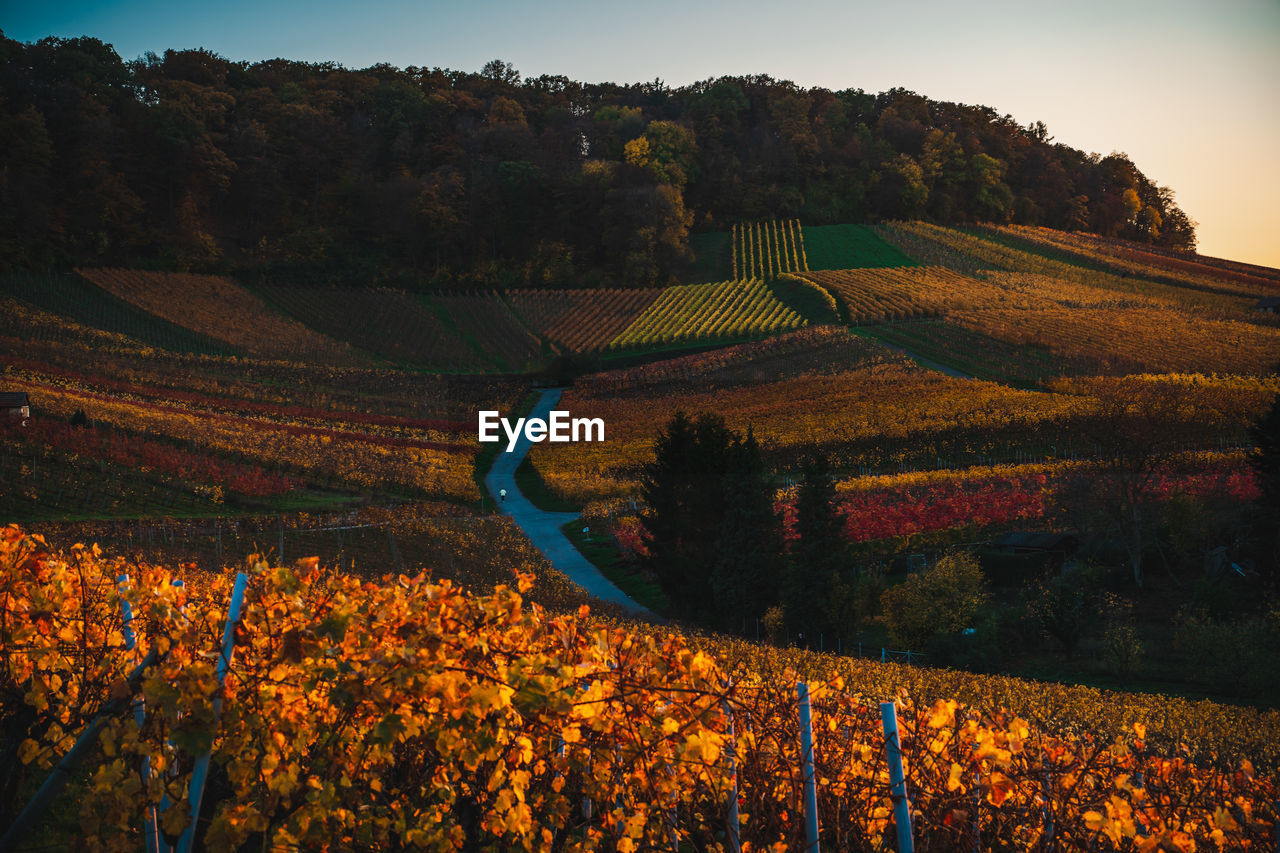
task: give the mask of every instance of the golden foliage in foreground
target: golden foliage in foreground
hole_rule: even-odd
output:
[[[227,681],[220,690],[214,675],[230,580],[222,577],[200,593],[174,584],[169,569],[104,558],[96,547],[49,554],[42,539],[10,526],[0,538],[0,720],[26,774],[41,777],[108,700],[129,698],[124,676],[150,651],[160,656],[140,680],[146,715],[140,728],[130,713],[111,720],[101,735],[95,766],[79,791],[79,840],[90,849],[137,849],[144,811],[156,807],[164,834],[174,836],[189,822],[186,795],[193,759],[211,749],[220,784],[210,790],[197,834],[208,848],[271,847],[635,850],[684,842],[704,850],[724,847],[726,801],[736,774],[745,849],[794,849],[802,844],[794,672],[766,682],[746,671],[732,673],[673,633],[661,639],[591,621],[588,612],[551,618],[506,586],[482,596],[404,576],[371,583],[321,569],[313,557],[287,569],[253,564]],[[1274,827],[1275,782],[1245,761],[1224,771],[1196,767],[1182,756],[1149,753],[1142,724],[1114,740],[1070,730],[1047,732],[1004,712],[982,714],[948,699],[919,706],[901,696],[900,718],[915,831],[932,849],[1033,848],[1051,839],[1058,850],[1266,849]],[[813,684],[820,817],[828,849],[875,850],[890,831],[891,807],[877,712],[852,683]],[[120,616],[124,600],[136,615],[127,627]]]

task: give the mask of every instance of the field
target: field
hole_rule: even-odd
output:
[[[146,809],[182,799],[195,755],[211,748],[216,771],[201,829],[209,846],[378,847],[425,845],[637,849],[714,849],[726,839],[730,779],[736,778],[742,837],[755,849],[802,844],[796,682],[812,684],[823,847],[856,850],[893,846],[878,702],[897,700],[918,843],[932,849],[1267,849],[1275,835],[1280,733],[1274,675],[1279,621],[1268,587],[1266,481],[1249,464],[1261,420],[1280,397],[1280,321],[1253,308],[1280,287],[1279,271],[1035,228],[904,223],[801,227],[797,220],[767,220],[696,238],[698,283],[639,290],[316,288],[185,274],[109,270],[0,280],[0,390],[30,396],[30,423],[0,422],[0,526],[0,549],[3,748],[18,759],[0,789],[3,826],[150,648],[168,652],[132,690],[146,699],[146,726],[115,715],[47,843],[137,849]],[[663,586],[646,553],[642,474],[671,415],[712,413],[759,444],[760,529],[778,523],[771,605],[705,620],[663,589],[664,621],[636,622],[596,602],[545,559],[482,486],[494,451],[476,441],[476,412],[527,413],[547,373],[573,377],[556,408],[606,423],[604,443],[535,444],[519,475],[533,500],[583,510],[572,531],[635,585]],[[956,555],[969,555],[985,587],[964,628],[915,640],[894,625],[896,603]],[[816,453],[829,465],[834,561],[806,606],[794,593],[805,540],[803,479]],[[220,692],[211,666],[237,566],[250,577],[234,660]],[[1014,552],[1009,535],[1073,541],[1071,553]],[[879,650],[912,650],[914,666],[879,662]],[[139,617],[128,649],[120,596]],[[726,506],[742,503],[728,481],[711,483]],[[718,529],[717,548],[758,531]],[[203,696],[223,700],[216,719]]]
[[[713,284],[676,286],[665,289],[653,303],[610,342],[610,349],[625,350],[665,346],[680,343],[723,341],[772,335],[793,330],[806,324],[806,320],[779,300],[771,289],[757,278],[743,281],[729,281]]]
[[[840,306],[842,318],[851,324],[891,321],[941,315],[955,310],[998,302],[1006,295],[1000,288],[955,272],[945,267],[905,267],[899,268],[818,271],[806,273],[803,277],[828,291]]]
[[[824,226],[809,226],[804,231],[808,261],[807,270],[839,270],[857,268],[885,268],[914,266],[916,262],[911,257],[880,238],[870,227],[862,225],[828,225]]]
[[[732,266],[734,278],[770,280],[784,273],[808,269],[804,236],[798,220],[770,220],[762,222],[735,224],[731,230],[732,244]]]
[[[239,285],[220,277],[179,273],[157,273],[133,270],[107,269],[82,270],[79,274],[105,291],[145,311],[202,336],[221,342],[261,358],[299,361],[306,360],[353,366],[371,364],[370,358],[275,312],[258,297]]]
[[[429,296],[428,303],[439,315],[446,326],[453,331],[474,350],[477,356],[485,359],[499,372],[525,372],[535,367],[542,353],[541,342],[517,317],[497,291],[474,294],[442,294]]]
[[[488,361],[462,338],[443,318],[420,299],[403,292],[384,289],[320,289],[297,286],[259,286],[257,290],[269,303],[314,329],[398,365],[450,372],[476,371],[488,366]]]
[[[591,353],[605,349],[619,335],[650,307],[660,294],[659,290],[642,290],[609,289],[605,290],[538,290],[510,291],[504,295],[514,311],[531,330],[554,345],[570,352]]]
[[[1182,308],[1205,310],[1218,313],[1239,314],[1251,312],[1258,298],[1237,293],[1210,291],[1179,284],[1170,284],[1156,280],[1136,278],[1048,257],[955,229],[922,223],[896,224],[882,229],[886,237],[924,263],[950,266],[958,271],[971,273],[981,270],[1000,270],[1035,275],[1068,283],[1074,283],[1119,293],[1158,298]]]
[[[1022,226],[1004,226],[984,228],[980,233],[1026,246],[1120,274],[1208,291],[1249,297],[1259,293],[1280,292],[1280,279],[1272,269],[1221,265],[1184,257],[1175,257],[1118,240],[1109,240],[1089,234],[1059,232],[1051,229]]]
[[[237,348],[152,315],[94,285],[79,275],[66,273],[48,276],[18,275],[0,276],[0,293],[6,297],[1,315],[9,334],[20,330],[24,337],[30,337],[33,331],[45,339],[65,337],[69,329],[54,319],[60,317],[75,323],[79,329],[124,337],[139,344],[174,352],[213,355],[232,355],[240,352]],[[32,309],[47,313],[42,320],[34,320]]]

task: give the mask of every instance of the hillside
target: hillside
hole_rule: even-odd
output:
[[[349,69],[332,62],[234,61],[205,50],[169,50],[128,62],[97,38],[49,38],[28,45],[0,36],[0,134],[14,168],[0,176],[0,271],[120,267],[226,273],[296,285],[486,287],[649,286],[776,274],[777,265],[716,270],[691,260],[690,247],[750,265],[714,234],[752,229],[768,255],[775,247],[801,269],[793,227],[924,218],[952,226],[987,221],[1092,232],[1167,248],[1194,248],[1194,225],[1164,188],[1124,154],[1093,155],[1056,142],[1033,116],[1012,117],[995,107],[944,102],[899,88],[873,94],[858,88],[805,88],[760,74],[710,79],[674,89],[656,82],[627,85],[572,80],[555,74],[525,79],[510,64],[494,60],[477,73],[426,67]]]
[[[892,834],[877,703],[897,699],[918,840],[934,849],[1033,848],[1052,839],[1059,849],[1265,849],[1275,830],[1280,642],[1267,471],[1251,464],[1279,396],[1280,320],[1255,306],[1280,292],[1280,272],[1090,234],[1004,225],[955,227],[915,221],[826,225],[782,217],[739,220],[694,242],[697,279],[665,287],[410,289],[313,285],[243,273],[201,274],[88,266],[64,273],[0,275],[0,392],[27,395],[31,417],[0,422],[0,506],[5,578],[3,737],[18,761],[0,803],[22,804],[147,648],[168,643],[169,655],[136,689],[149,710],[143,729],[119,716],[61,807],[45,828],[54,847],[77,837],[135,849],[147,804],[160,802],[159,769],[174,766],[169,801],[180,802],[194,756],[212,742],[215,771],[201,825],[211,844],[379,847],[454,839],[470,845],[610,847],[725,844],[729,750],[734,752],[744,842],[800,845],[797,680],[812,684],[823,846],[867,850]],[[667,594],[658,626],[610,617],[544,559],[481,485],[496,448],[476,441],[478,411],[520,415],[546,378],[569,380],[560,407],[605,421],[606,442],[536,445],[516,478],[551,509],[581,508],[570,536],[630,589],[661,588],[647,531],[646,478],[660,437],[677,411],[714,418],[758,447],[764,510],[713,540],[745,574],[760,530],[776,533],[778,569],[744,596],[718,583],[693,604]],[[250,566],[247,604],[216,730],[204,697],[214,692],[210,665],[237,566]],[[828,466],[830,571],[800,584],[815,457]],[[129,651],[116,581],[121,573],[140,626]],[[741,505],[708,475],[709,509]],[[973,595],[952,595],[956,565],[972,571]],[[133,786],[142,753],[154,771],[147,786]]]

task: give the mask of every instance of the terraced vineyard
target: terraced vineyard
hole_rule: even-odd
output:
[[[804,246],[808,254],[808,270],[835,270],[865,268],[914,266],[917,262],[894,246],[880,238],[870,226],[851,224],[812,226],[805,228]]]
[[[408,293],[386,289],[327,288],[323,289],[291,286],[261,286],[256,289],[273,304],[307,325],[334,338],[345,340],[359,348],[405,366],[464,372],[483,370],[489,363],[443,321],[439,313]]]
[[[107,292],[147,312],[198,334],[224,343],[260,358],[318,362],[348,366],[369,365],[372,359],[341,342],[321,334],[271,309],[261,298],[227,279],[215,276],[103,268],[76,270],[79,274]]]
[[[783,273],[808,269],[804,239],[799,220],[791,219],[735,224],[732,229],[733,256],[731,260],[734,278],[757,278],[765,280],[775,278]]]
[[[807,324],[805,318],[779,300],[766,284],[757,278],[744,281],[729,281],[711,284],[675,286],[665,289],[654,303],[610,343],[612,350],[636,349],[680,343],[708,342],[758,337],[794,330]]]
[[[604,349],[658,298],[662,291],[655,289],[632,290],[622,289],[599,290],[528,290],[508,291],[504,297],[522,321],[532,330],[555,345],[571,352],[591,353]]]

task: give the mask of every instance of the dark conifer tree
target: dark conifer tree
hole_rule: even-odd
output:
[[[658,435],[654,458],[641,472],[641,493],[647,508],[641,517],[649,566],[674,606],[692,616],[705,617],[712,611],[713,594],[711,580],[720,523],[723,513],[723,482],[734,437],[719,415],[704,414],[693,420],[679,411]]]
[[[789,622],[799,631],[812,635],[822,632],[834,632],[843,620],[845,605],[849,597],[842,578],[846,549],[842,520],[837,511],[834,481],[826,458],[816,451],[806,455],[796,501],[796,538],[792,546],[785,596]]]
[[[767,608],[779,600],[783,561],[783,539],[779,521],[773,506],[773,489],[767,478],[757,442],[750,427],[745,438],[735,440],[730,449],[729,465],[723,482],[724,510],[720,527],[713,581],[717,622],[727,630],[736,631],[751,627]]]
[[[1276,595],[1280,572],[1280,524],[1280,395],[1276,395],[1270,408],[1253,426],[1250,433],[1256,447],[1249,459],[1255,473],[1261,493],[1257,501],[1259,540],[1258,567],[1265,579],[1267,588],[1272,596]]]

